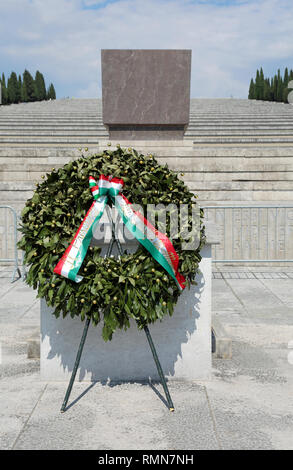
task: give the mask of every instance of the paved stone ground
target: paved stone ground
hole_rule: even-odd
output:
[[[39,380],[39,361],[26,359],[26,340],[39,329],[39,305],[34,293],[20,280],[10,285],[10,272],[4,267],[0,273],[0,292],[1,296],[0,317],[0,335],[2,358],[0,369],[1,408],[0,413],[0,449],[9,449],[192,449],[293,449],[293,360],[290,365],[288,342],[293,348],[293,268],[268,268],[227,267],[214,270],[213,289],[213,310],[233,339],[233,360],[214,360],[213,376],[211,381],[202,383],[170,383],[169,387],[176,407],[175,413],[171,414],[165,406],[161,384],[126,383],[113,385],[75,383],[68,411],[61,415],[59,411],[66,389],[67,383],[44,383]]]

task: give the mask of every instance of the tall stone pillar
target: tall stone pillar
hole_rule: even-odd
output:
[[[170,140],[183,139],[184,132],[189,122],[190,96],[191,50],[106,50],[101,51],[102,65],[102,85],[103,121],[109,131],[110,139],[121,140]]]

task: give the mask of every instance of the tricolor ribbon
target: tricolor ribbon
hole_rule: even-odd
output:
[[[150,253],[153,257],[170,275],[175,281],[180,290],[185,289],[185,278],[178,272],[179,258],[171,242],[167,236],[156,230],[154,226],[147,221],[140,212],[134,211],[131,204],[121,192],[124,184],[123,179],[115,178],[108,176],[101,175],[98,184],[93,177],[89,176],[89,183],[94,201],[87,213],[68,248],[66,250],[54,269],[54,273],[61,275],[76,282],[80,282],[83,278],[77,274],[84,259],[92,238],[94,224],[98,222],[101,218],[108,200],[110,198],[119,212],[123,222],[128,229],[133,235]]]

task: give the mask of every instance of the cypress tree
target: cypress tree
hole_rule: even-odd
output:
[[[249,89],[248,99],[254,99],[255,97],[255,86],[254,81],[255,80],[251,79]]]
[[[289,74],[288,69],[286,66],[284,73],[284,85],[287,86],[289,81]]]
[[[32,101],[36,101],[37,98],[36,93],[36,86],[34,80],[32,76],[28,70],[24,70],[26,71],[23,74],[23,81],[25,84],[27,96],[27,101],[32,102]]]
[[[262,100],[264,99],[264,75],[262,67],[261,66],[259,77],[259,99]]]
[[[280,71],[280,69],[278,69],[277,76],[277,82],[276,97],[276,101],[280,102],[281,100],[282,102],[283,85],[282,79]]]
[[[15,103],[19,103],[21,100],[21,86],[19,82],[19,77],[18,79],[16,73],[14,78],[15,79],[13,79],[15,83],[16,95],[16,99]]]
[[[18,86],[19,102],[21,102],[22,101],[21,96],[22,86],[22,82],[21,75],[19,75],[18,78]]]
[[[273,92],[274,86],[274,80],[275,79],[271,78],[270,85],[270,101],[274,101],[274,90]]]
[[[7,104],[7,93],[6,82],[4,73],[2,73],[1,86],[2,84],[2,104],[5,105]]]
[[[22,82],[21,93],[21,100],[22,102],[26,102],[28,101],[28,97],[26,85],[25,81]]]
[[[52,99],[52,100],[56,99],[56,94],[55,89],[52,83],[51,83],[48,89],[47,94],[47,100]]]
[[[265,79],[264,82],[264,98],[262,98],[266,101],[270,101],[270,83],[269,79]]]
[[[46,99],[46,92],[45,81],[43,75],[43,74],[38,71],[37,70],[35,77],[35,81],[37,93],[37,98],[40,102],[41,101]]]
[[[6,104],[11,104],[9,90],[9,76],[7,80],[6,91]]]
[[[260,76],[259,71],[257,68],[255,83],[255,99],[258,100],[260,99]]]
[[[286,67],[284,72],[283,87],[282,98],[282,102],[287,103],[288,90],[288,86],[289,78],[288,68]]]
[[[288,103],[288,94],[291,92],[288,88],[288,83],[293,80],[293,71],[291,68],[289,72],[288,67],[285,67],[283,76],[282,76],[279,68],[276,74],[270,78],[264,76],[263,68],[261,67],[259,71],[257,68],[255,80],[251,79],[249,87],[248,95],[248,99],[252,99],[270,101],[274,101]]]
[[[17,76],[15,72],[12,72],[8,80],[7,88],[8,92],[8,97],[9,103],[18,103],[20,97],[18,94],[18,81]]]
[[[276,73],[273,80],[273,101],[277,101],[277,97],[278,81]]]
[[[37,71],[34,79],[28,70],[25,70],[22,76],[20,74],[17,78],[16,72],[12,72],[6,83],[5,75],[3,72],[0,78],[2,97],[2,104],[4,105],[12,103],[26,102],[30,102],[38,100],[56,99],[56,92],[53,84],[51,83],[47,91],[46,89],[44,76],[41,72]]]
[[[268,95],[268,101],[272,101],[272,96],[271,85],[271,81],[268,77],[266,80],[267,81]]]
[[[280,102],[282,101],[283,91],[283,84],[281,79],[278,79],[277,88],[277,101]]]

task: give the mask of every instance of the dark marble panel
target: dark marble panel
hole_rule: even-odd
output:
[[[181,125],[108,125],[109,134],[109,138],[113,140],[179,140],[183,139],[184,134],[185,130],[185,126]]]
[[[102,50],[102,79],[103,101],[103,122],[107,125],[173,125],[179,125],[186,126],[189,121],[190,93],[191,50]],[[129,129],[132,134],[139,130]],[[155,133],[161,130],[153,128]],[[149,135],[150,129],[144,131]],[[178,133],[178,128],[173,130]],[[168,132],[172,132],[169,128]]]

